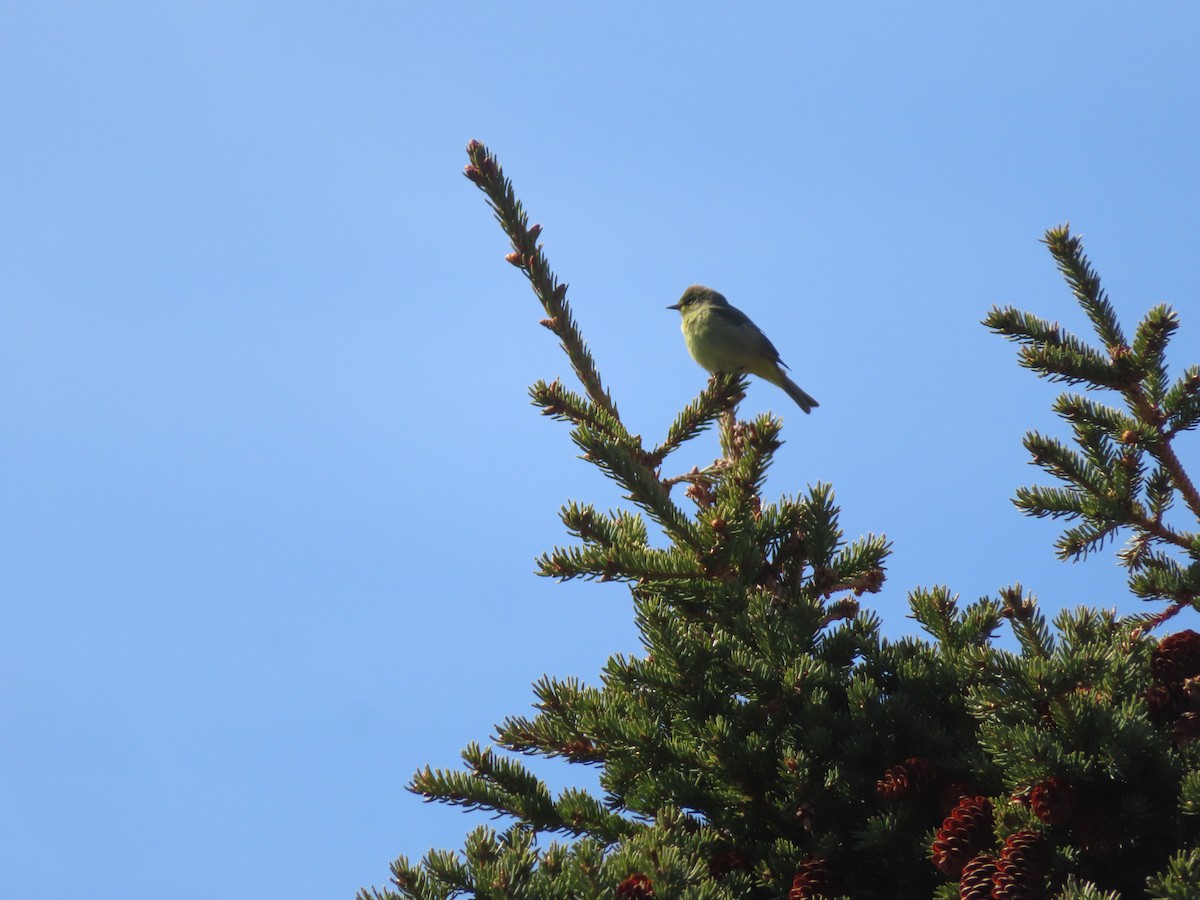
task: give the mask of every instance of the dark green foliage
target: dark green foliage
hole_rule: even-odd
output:
[[[1019,584],[965,606],[944,586],[911,591],[910,612],[928,637],[886,641],[862,598],[883,588],[889,544],[880,536],[845,541],[829,486],[771,500],[764,495],[767,470],[782,443],[779,419],[737,420],[734,409],[746,385],[739,374],[716,375],[650,451],[625,428],[588,352],[565,296],[508,181],[487,149],[472,141],[467,176],[486,193],[514,248],[508,259],[528,276],[581,382],[583,393],[538,381],[531,397],[546,414],[569,423],[583,459],[603,469],[640,513],[567,502],[560,517],[577,544],[551,550],[537,561],[542,575],[622,582],[628,586],[644,652],[610,657],[596,686],[546,676],[535,685],[534,715],[509,717],[497,727],[493,747],[467,746],[462,771],[422,770],[410,787],[422,797],[500,816],[508,830],[475,829],[460,854],[432,850],[422,861],[395,860],[392,889],[360,897],[623,898],[986,897],[1200,897],[1200,636],[1183,633],[1159,644],[1145,635],[1150,620],[1085,609],[1060,614],[1051,627]],[[1078,240],[1059,228],[1046,239],[1103,345],[1098,350],[1041,319],[1012,309],[992,311],[988,326],[1024,344],[1022,363],[1044,376],[1120,394],[1120,408],[1065,394],[1054,409],[1072,425],[1072,445],[1031,432],[1025,446],[1060,485],[1021,489],[1016,503],[1031,514],[1071,521],[1058,544],[1062,555],[1083,556],[1123,529],[1133,536],[1122,556],[1138,596],[1188,603],[1200,593],[1200,540],[1164,518],[1177,496],[1198,516],[1200,505],[1170,444],[1200,421],[1200,371],[1169,384],[1163,351],[1177,320],[1165,307],[1150,312],[1128,343]],[[525,754],[598,767],[601,794],[570,788],[555,796],[519,760]],[[723,455],[706,469],[664,475],[676,449],[715,425]],[[1018,652],[999,650],[992,639],[1005,622],[1018,639]]]
[[[1193,851],[1174,854],[1165,872],[1150,878],[1148,897],[1164,900],[1195,900],[1200,894],[1200,851]]]

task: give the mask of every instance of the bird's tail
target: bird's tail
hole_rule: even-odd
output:
[[[785,374],[780,371],[781,381],[779,384],[785,391],[799,406],[806,414],[819,405],[817,401],[803,390]]]

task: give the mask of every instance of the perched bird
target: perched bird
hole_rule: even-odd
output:
[[[678,302],[666,308],[680,310],[682,318],[682,330],[688,350],[696,362],[711,373],[742,371],[755,375],[781,388],[807,413],[820,404],[789,378],[776,348],[757,326],[742,312],[730,304],[722,294],[706,286],[694,285],[687,288]]]

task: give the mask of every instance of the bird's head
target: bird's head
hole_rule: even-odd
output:
[[[678,310],[684,315],[706,306],[715,306],[719,307],[728,306],[726,298],[718,292],[708,287],[700,285],[693,285],[687,288],[677,303],[666,308]]]

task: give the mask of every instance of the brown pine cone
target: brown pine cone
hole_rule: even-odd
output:
[[[963,798],[942,824],[931,847],[931,858],[937,869],[948,878],[957,879],[961,877],[965,865],[970,859],[993,845],[992,825],[993,827],[992,804],[985,796]]]
[[[715,851],[709,860],[708,865],[710,876],[715,879],[720,878],[734,870],[745,870],[748,866],[747,860],[735,849],[725,848]]]
[[[1144,697],[1147,707],[1152,716],[1159,718],[1172,718],[1178,714],[1180,703],[1178,695],[1178,690],[1162,683],[1155,682],[1146,690]]]
[[[1008,836],[997,862],[993,881],[992,900],[1041,900],[1045,895],[1045,882],[1050,860],[1050,845],[1044,834],[1032,831],[1020,831]]]
[[[618,885],[614,894],[614,900],[648,900],[655,897],[651,879],[642,873],[635,873],[628,877]]]
[[[1119,825],[1107,814],[1089,804],[1089,808],[1077,820],[1072,827],[1072,838],[1082,851],[1093,856],[1106,856],[1116,851],[1120,845]]]
[[[1151,670],[1156,680],[1170,686],[1179,686],[1185,679],[1200,675],[1200,634],[1189,629],[1165,637],[1159,644],[1154,653],[1151,664]]]
[[[806,900],[833,893],[833,873],[827,859],[822,856],[813,856],[802,862],[794,876],[793,883],[788,895],[788,900]]]
[[[979,792],[975,786],[962,782],[952,782],[941,789],[938,798],[938,806],[943,817],[948,816],[959,803],[963,799],[976,796]]]
[[[996,869],[996,859],[988,854],[979,854],[973,858],[965,865],[960,882],[959,900],[992,900],[993,879]]]
[[[1188,744],[1200,737],[1200,713],[1188,711],[1182,714],[1175,724],[1172,730],[1175,746],[1181,750]]]
[[[911,757],[886,770],[882,778],[877,781],[877,794],[881,799],[891,801],[909,801],[916,802],[924,799],[939,781],[939,770],[934,762],[920,757]]]
[[[1054,825],[1068,825],[1075,819],[1078,807],[1078,794],[1075,786],[1064,778],[1052,776],[1033,787],[1030,796],[1030,806],[1035,815],[1043,822]]]

